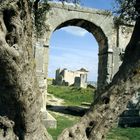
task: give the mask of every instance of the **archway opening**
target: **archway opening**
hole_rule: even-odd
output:
[[[64,128],[69,127],[79,120],[79,118],[85,114],[88,110],[93,100],[93,94],[96,88],[97,82],[98,68],[98,56],[99,52],[103,52],[106,48],[106,39],[100,33],[99,29],[96,25],[92,26],[88,23],[84,23],[84,19],[79,21],[77,20],[71,20],[60,25],[56,29],[51,38],[50,45],[49,59],[48,80],[48,93],[47,110],[54,111],[50,113],[57,119],[58,126],[57,124],[58,129],[57,130],[48,130],[53,135],[59,129],[61,132]],[[85,70],[87,78],[84,82],[89,86],[84,89],[80,87],[75,86],[75,81],[81,78],[73,77],[74,73],[77,73],[77,70]],[[94,37],[96,34],[96,40]],[[67,82],[66,79],[70,79]],[[70,83],[72,80],[74,83]],[[53,80],[53,85],[51,85]],[[100,47],[97,46],[100,44]],[[93,33],[94,30],[94,35]],[[53,112],[58,112],[56,113]]]
[[[78,40],[73,37],[70,41],[70,38],[68,43],[65,43],[66,39],[66,34],[64,35],[57,35],[59,36],[58,40],[53,41],[53,36],[52,36],[51,40],[57,44],[55,46],[51,41],[49,47],[50,49],[50,55],[54,50],[55,55],[53,53],[52,59],[54,60],[51,60],[51,56],[48,57],[50,57],[49,66],[54,65],[52,67],[57,65],[54,63],[60,64],[64,63],[63,64],[54,68],[54,70],[50,68],[49,69],[49,75],[48,78],[54,78],[55,72],[54,74],[56,68],[62,68],[62,72],[60,69],[56,73],[61,76],[59,76],[58,80],[60,80],[65,86],[54,87],[50,88],[48,86],[48,93],[51,92],[49,93],[55,92],[57,97],[62,97],[62,100],[59,99],[58,103],[61,103],[56,105],[55,103],[53,104],[55,101],[56,97],[52,97],[51,96],[50,93],[47,97],[47,100],[51,97],[50,102],[48,100],[47,103],[47,110],[52,111],[52,115],[56,118],[57,122],[57,129],[54,130],[50,129],[49,131],[53,136],[55,135],[59,135],[63,129],[69,127],[75,123],[78,122],[79,118],[85,114],[88,110],[93,99],[94,86],[92,86],[92,91],[87,101],[85,99],[88,94],[89,93],[84,91],[88,89],[86,89],[74,87],[73,84],[70,86],[67,81],[63,83],[65,74],[72,71],[72,72],[81,69],[87,69],[87,71],[91,68],[91,76],[89,75],[87,79],[85,78],[85,82],[88,78],[89,81],[97,81],[99,86],[103,85],[106,80],[107,72],[106,68],[107,62],[107,53],[108,47],[107,38],[100,27],[90,22],[83,19],[73,19],[66,21],[59,24],[55,27],[54,26],[53,33],[56,35],[60,28],[62,30],[61,31],[66,33],[70,32],[68,28],[64,28],[62,27],[74,26],[79,27],[86,30],[80,30],[82,35],[86,35],[86,34],[90,36],[88,42],[87,40],[88,44],[92,39],[92,43],[87,48],[84,44],[86,41],[86,39],[80,39],[80,43],[83,45],[77,44],[75,45],[73,44],[74,40]],[[67,66],[71,63],[69,62],[76,62],[75,65],[80,67],[73,67]],[[81,60],[86,60],[86,58],[88,62],[83,62],[87,65],[79,65]],[[78,81],[78,83],[81,79],[80,75],[79,78],[75,77],[74,81]],[[83,98],[82,102],[79,104],[80,99]],[[89,60],[90,55],[94,57]],[[89,64],[90,62],[90,67],[85,67]],[[54,71],[53,74],[50,73],[50,71],[53,71]],[[92,75],[95,71],[96,74],[92,76]],[[75,57],[80,56],[80,58],[75,59],[77,58]],[[96,66],[94,66],[94,62],[96,62]],[[67,115],[67,116],[64,117],[64,114],[68,114]],[[83,102],[83,106],[82,107],[80,106]],[[73,100],[72,104],[69,103]],[[72,32],[75,29],[71,29]],[[62,47],[62,44],[64,44],[64,47]],[[61,60],[58,63],[57,60]],[[68,91],[69,87],[71,91]],[[68,56],[71,54],[73,56]],[[65,101],[63,105],[63,103],[64,99]],[[56,112],[57,110],[57,115],[54,111]],[[63,115],[61,114],[60,116],[60,111]],[[97,76],[97,72],[98,74],[98,79]],[[69,28],[73,28],[75,27],[71,27]],[[94,52],[96,52],[95,56]],[[86,95],[85,97],[82,95]],[[56,50],[59,50],[59,52],[57,51]],[[65,56],[62,58],[60,57]],[[59,130],[59,132],[56,131]],[[96,41],[96,46],[95,44]],[[67,97],[67,102],[66,100]]]
[[[64,105],[69,106],[80,106],[85,103],[90,104],[93,100],[93,93],[97,86],[98,64],[98,45],[95,39],[92,35],[92,34],[82,28],[74,26],[68,26],[54,32],[52,38],[51,37],[50,50],[49,62],[48,75],[48,92],[52,93],[59,98],[63,99],[65,103],[64,104]],[[56,104],[58,103],[53,103]]]
[[[67,26],[55,31],[52,35],[50,42],[49,58],[48,77],[54,79],[56,75],[56,71],[58,68],[63,69],[65,68],[69,70],[79,70],[82,68],[86,68],[84,69],[88,70],[87,81],[91,82],[89,81],[97,82],[98,70],[98,48],[99,48],[96,40],[93,35],[84,29],[76,26]]]

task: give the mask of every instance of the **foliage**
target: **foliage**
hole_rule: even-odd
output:
[[[113,128],[108,134],[107,136],[107,140],[140,140],[140,128]]]
[[[136,7],[135,9],[136,4],[136,0],[115,0],[115,10],[116,8],[115,13],[120,16],[120,19],[122,19],[126,21],[133,21],[134,20],[135,21],[138,16],[138,13],[136,11]]]
[[[72,87],[61,86],[57,86],[49,85],[48,88],[48,92],[59,98],[64,99],[67,105],[81,105],[82,102],[90,102],[90,104],[93,100],[93,96],[94,90],[90,88],[85,89]]]
[[[43,5],[42,3],[37,3],[35,7],[34,5],[35,22],[36,32],[36,33],[38,37],[41,37],[46,30],[48,30],[48,29],[45,24],[46,16],[46,12],[47,12],[49,8],[49,4],[48,6],[47,1],[43,1]]]
[[[79,118],[78,117],[74,117],[70,116],[69,117],[57,115],[55,113],[51,113],[55,118],[57,121],[57,128],[56,129],[50,128],[47,129],[50,134],[52,135],[53,139],[53,140],[57,140],[57,138],[65,128],[71,127],[73,125],[78,122]]]

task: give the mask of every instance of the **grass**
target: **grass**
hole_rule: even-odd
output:
[[[57,121],[57,128],[55,129],[51,128],[47,129],[49,133],[50,133],[53,138],[53,140],[57,140],[57,138],[61,133],[64,129],[72,126],[76,123],[78,122],[79,118],[78,117],[68,116],[70,117],[66,116],[58,115],[54,113],[51,112],[51,113],[55,118]]]
[[[81,105],[82,102],[87,102],[91,103],[93,100],[93,96],[94,90],[90,88],[85,89],[72,87],[63,86],[59,86],[49,85],[48,88],[48,92],[59,98],[64,99],[66,105],[79,105],[77,106]]]
[[[56,97],[63,99],[65,101],[65,105],[72,106],[77,105],[75,106],[80,106],[82,102],[87,102],[91,103],[93,100],[93,96],[94,90],[90,88],[85,89],[72,87],[60,86],[48,85],[48,93],[52,94]],[[62,115],[51,112],[50,112],[54,117],[57,121],[57,127],[56,129],[52,129],[52,128],[47,129],[50,134],[52,135],[53,139],[53,140],[57,140],[57,137],[61,134],[64,129],[72,126],[76,123],[77,123],[80,118],[81,117],[76,117],[69,115]]]
[[[106,140],[140,140],[140,128],[112,128],[109,132],[107,136]],[[53,139],[53,140],[57,140],[57,138],[61,133],[64,129],[72,126],[76,123],[77,123],[79,119],[74,117],[73,119],[69,119],[68,117],[62,116],[57,115],[57,117],[55,114],[55,119],[56,117],[58,125],[57,129],[48,129],[48,132],[52,135]]]
[[[107,140],[140,140],[140,128],[112,128],[112,130],[108,133],[107,138]]]

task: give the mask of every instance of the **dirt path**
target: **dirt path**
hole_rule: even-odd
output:
[[[57,98],[53,95],[48,93],[47,94],[47,105],[58,105],[59,106],[64,104],[65,103],[63,99]]]

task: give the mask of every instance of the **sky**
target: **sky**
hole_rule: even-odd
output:
[[[50,78],[55,78],[55,73],[56,69],[61,68],[61,69],[66,68],[73,71],[77,70],[81,68],[85,68],[89,71],[88,76],[88,81],[97,81],[98,71],[98,44],[95,39],[93,35],[87,31],[85,29],[74,26],[68,26],[55,31],[52,35],[51,37],[50,44],[49,61],[48,76]],[[81,5],[85,7],[101,9],[110,10],[112,10],[114,0],[81,0]]]

